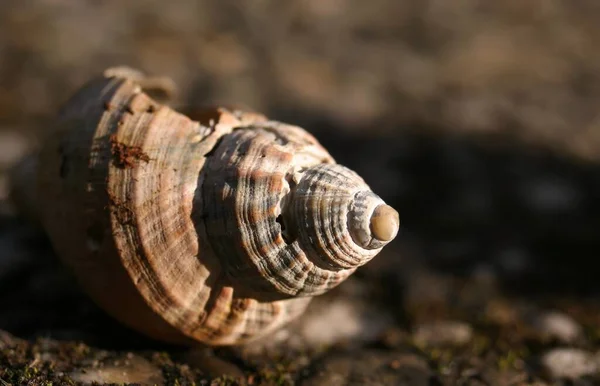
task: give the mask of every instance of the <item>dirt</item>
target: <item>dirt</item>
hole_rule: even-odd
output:
[[[59,0],[8,0],[0,3],[0,287],[0,384],[77,384],[93,378],[101,383],[164,384],[336,385],[389,384],[459,385],[600,385],[600,264],[597,258],[600,223],[600,131],[598,113],[600,104],[599,7],[595,0],[573,2],[554,0],[487,2],[464,1],[320,0],[297,2],[146,1],[145,5],[116,1],[73,3]],[[396,241],[339,288],[315,300],[304,317],[264,342],[241,348],[183,348],[152,341],[116,323],[81,293],[75,279],[61,265],[45,235],[24,219],[8,202],[7,169],[32,146],[43,141],[51,117],[78,86],[107,67],[122,64],[136,66],[153,75],[171,77],[179,88],[168,92],[175,107],[191,111],[204,105],[233,105],[307,128],[342,163],[356,170],[382,198],[400,212],[401,230]],[[147,161],[142,153],[116,142],[112,152],[123,168]]]

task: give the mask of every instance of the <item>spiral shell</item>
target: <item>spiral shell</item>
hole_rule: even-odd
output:
[[[58,254],[78,278],[82,286],[99,305],[123,323],[157,339],[180,343],[200,342],[213,345],[238,344],[259,338],[300,315],[312,298],[340,284],[359,267],[371,260],[398,233],[398,213],[382,201],[356,173],[336,163],[312,135],[296,126],[270,120],[263,115],[216,108],[194,120],[150,98],[143,90],[144,75],[132,69],[113,68],[84,85],[61,109],[55,131],[49,137],[39,155],[37,169],[37,194],[39,217]]]

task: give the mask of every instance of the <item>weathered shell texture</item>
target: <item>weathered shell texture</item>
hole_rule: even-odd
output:
[[[312,297],[333,288],[377,254],[395,236],[398,228],[398,214],[375,195],[357,174],[336,163],[315,138],[299,127],[272,121],[259,114],[214,109],[197,121],[151,99],[142,89],[143,76],[133,70],[113,69],[90,81],[67,102],[59,114],[57,131],[50,135],[39,157],[38,186],[41,220],[55,248],[91,297],[113,316],[129,326],[158,339],[179,343],[237,344],[261,337],[301,314]],[[372,233],[377,220],[384,230]]]

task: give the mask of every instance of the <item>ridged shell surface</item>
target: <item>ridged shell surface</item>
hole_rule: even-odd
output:
[[[140,87],[141,74],[110,71],[86,84],[61,110],[56,130],[44,146],[38,166],[38,192],[42,222],[58,254],[73,271],[83,287],[97,303],[122,322],[150,336],[172,342],[201,342],[214,345],[242,343],[262,336],[300,315],[312,297],[337,285],[378,253],[389,240],[378,241],[371,233],[374,210],[384,204],[354,172],[338,164],[312,136],[299,127],[272,121],[261,115],[216,109],[197,122],[151,99]]]

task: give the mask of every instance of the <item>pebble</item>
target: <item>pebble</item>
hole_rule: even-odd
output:
[[[485,317],[489,322],[501,325],[507,325],[519,321],[521,317],[521,313],[515,300],[509,301],[502,299],[495,299],[488,301],[485,307],[484,312]]]
[[[533,316],[531,321],[534,328],[536,328],[541,334],[558,340],[564,343],[572,343],[583,337],[583,331],[579,324],[572,318],[570,316],[560,312],[550,311],[548,312],[538,313]]]
[[[225,376],[237,379],[241,379],[245,378],[245,374],[239,367],[232,363],[218,357],[213,354],[211,350],[203,349],[192,349],[183,356],[183,361],[192,367],[200,370],[205,374],[212,377],[218,377]]]
[[[316,360],[314,364],[304,375],[298,385],[325,386],[360,385],[370,385],[374,386],[385,385],[412,385],[416,386],[425,385],[431,385],[433,374],[424,358],[410,352],[396,351],[366,350],[362,349],[355,351],[338,351],[328,354],[324,357]]]
[[[573,348],[556,348],[545,353],[541,358],[541,365],[547,370],[549,374],[555,378],[566,378],[573,379],[596,373],[599,369],[597,362],[592,354],[584,350]]]
[[[351,299],[339,299],[328,304],[316,304],[301,322],[300,334],[303,340],[311,346],[330,345],[340,341],[367,342],[375,339],[381,334],[393,323],[392,317],[383,311],[364,302]]]
[[[300,350],[299,351],[323,348],[342,342],[346,344],[359,345],[376,341],[395,323],[391,312],[372,302],[373,295],[361,281],[350,278],[341,286],[328,293],[313,299],[305,313],[295,321],[267,337],[244,347],[244,353],[249,354],[263,353],[265,349],[272,352],[282,348]]]
[[[459,346],[470,342],[473,336],[473,329],[469,324],[459,321],[454,321],[449,320],[445,321],[439,321],[420,325],[415,328],[413,335],[415,342],[427,346]]]
[[[92,367],[78,370],[69,374],[74,381],[86,384],[91,384],[95,382],[101,384],[113,383],[122,384],[128,384],[133,383],[141,385],[149,385],[164,384],[163,376],[160,369],[145,359],[136,355],[129,354],[128,356],[118,361],[113,362],[113,365],[107,365],[96,368]]]

